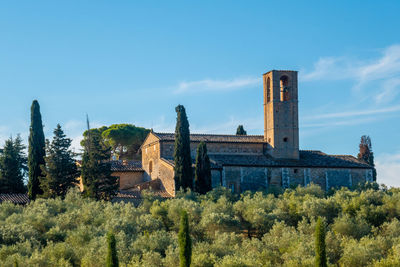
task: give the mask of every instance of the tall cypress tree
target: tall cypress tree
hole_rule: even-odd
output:
[[[211,165],[210,160],[207,153],[207,148],[206,143],[202,141],[198,146],[197,149],[196,159],[195,166],[195,191],[201,194],[204,194],[211,190],[212,190],[211,175]]]
[[[319,217],[316,223],[315,236],[315,255],[316,253],[315,262],[315,266],[318,267],[326,267],[327,265],[326,251],[325,238],[325,225],[321,218],[322,217]]]
[[[180,227],[178,235],[179,248],[180,256],[180,267],[190,267],[191,262],[192,250],[192,246],[189,228],[188,216],[187,212],[183,210],[181,213]]]
[[[247,133],[244,129],[243,125],[239,125],[237,128],[236,135],[247,135]]]
[[[40,187],[40,177],[42,177],[41,165],[45,164],[44,156],[45,158],[45,140],[42,121],[39,104],[37,100],[34,100],[31,107],[31,120],[29,140],[28,155],[29,181],[28,179],[28,194],[30,199],[35,199],[37,195],[41,195],[43,193]]]
[[[184,106],[178,105],[175,109],[177,113],[177,120],[175,134],[175,142],[174,159],[175,165],[174,169],[175,175],[174,179],[175,181],[175,189],[179,190],[181,186],[184,190],[188,188],[193,189],[193,175],[191,154],[190,147],[190,137],[189,124]]]
[[[374,162],[374,155],[372,149],[372,144],[370,136],[364,135],[361,138],[361,140],[359,146],[359,150],[358,159],[362,160],[368,164],[374,167],[373,170],[373,181],[376,181],[376,177],[377,175]]]
[[[84,146],[84,152],[82,158],[81,176],[84,189],[83,195],[99,199],[109,200],[112,196],[116,194],[119,186],[118,177],[112,176],[110,159],[111,155],[111,150],[101,142],[101,137],[99,133],[89,131],[83,142]]]
[[[27,168],[26,163],[27,159],[24,153],[25,146],[22,144],[22,140],[19,134],[14,141],[12,137],[10,139],[6,140],[3,152],[0,156],[0,193],[25,193],[25,188],[23,182],[24,174]]]
[[[107,248],[106,267],[118,267],[119,265],[116,247],[116,242],[114,234],[110,231],[107,235],[107,243],[108,247]]]
[[[47,155],[45,158],[46,166],[42,169],[45,176],[42,180],[41,187],[44,193],[42,194],[46,197],[65,196],[69,188],[73,187],[77,182],[77,178],[79,174],[74,158],[75,154],[70,149],[72,140],[66,137],[60,125],[57,124],[52,142],[46,141],[46,151]]]

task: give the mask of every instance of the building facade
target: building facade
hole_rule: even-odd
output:
[[[266,189],[272,186],[286,188],[299,185],[317,184],[327,190],[333,187],[351,186],[368,181],[372,181],[373,167],[349,155],[328,155],[320,151],[299,150],[298,97],[298,88],[297,71],[279,70],[273,70],[263,74],[264,92],[264,135],[240,135],[190,134],[192,160],[195,160],[197,145],[202,141],[206,142],[208,151],[212,166],[212,187],[225,186],[236,192],[241,192],[248,190]],[[173,133],[160,133],[150,132],[141,147],[142,157],[142,182],[158,181],[161,188],[173,197],[175,193],[173,152],[175,136]]]

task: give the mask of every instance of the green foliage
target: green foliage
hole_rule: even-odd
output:
[[[359,146],[359,150],[358,159],[362,160],[370,165],[374,167],[373,172],[373,181],[376,182],[376,177],[377,175],[374,162],[374,155],[372,149],[372,145],[370,137],[366,135],[361,136],[361,140]]]
[[[236,135],[247,135],[247,133],[244,129],[243,125],[239,125],[237,128],[236,133]]]
[[[182,211],[181,216],[180,227],[178,235],[180,262],[180,266],[183,267],[190,267],[191,263],[192,251],[192,244],[190,235],[189,226],[188,215],[186,211]]]
[[[18,135],[15,139],[11,138],[6,141],[4,146],[3,151],[0,155],[0,193],[23,193],[26,191],[23,182],[24,174],[27,169],[26,164],[26,157],[24,151],[25,147],[22,143],[22,138]]]
[[[73,187],[77,182],[77,178],[79,174],[74,158],[74,152],[70,151],[70,147],[72,140],[66,137],[59,123],[54,131],[54,136],[51,144],[47,139],[46,148],[45,166],[42,166],[42,170],[45,175],[42,180],[41,185],[44,197],[48,197],[65,196],[69,188]]]
[[[195,176],[194,183],[195,191],[201,194],[204,194],[212,190],[211,171],[211,165],[210,160],[207,153],[207,148],[206,143],[202,141],[198,146],[197,148],[197,152],[195,164]]]
[[[110,157],[110,149],[104,145],[101,139],[100,133],[96,132],[91,132],[84,140],[84,152],[82,158],[81,176],[84,188],[84,195],[92,198],[109,200],[112,196],[116,194],[118,187],[118,177],[112,176],[111,165],[109,161]]]
[[[181,192],[177,198],[163,200],[149,196],[138,208],[128,203],[113,203],[85,198],[76,190],[69,191],[64,198],[37,199],[26,206],[17,206],[8,202],[0,203],[0,266],[12,267],[17,259],[19,266],[79,266],[104,267],[107,257],[107,232],[112,231],[118,241],[115,245],[120,266],[180,266],[179,232],[183,210],[187,212],[186,226],[190,226],[190,236],[192,247],[191,266],[314,266],[316,258],[318,218],[325,222],[325,252],[328,266],[400,266],[400,189],[369,189],[353,191],[343,188],[329,196],[318,190],[315,184],[305,188],[287,189],[285,193],[277,196],[263,192],[246,192],[238,196],[234,195],[226,188],[217,188],[203,195],[191,191]]]
[[[174,159],[175,187],[177,192],[181,188],[186,189],[188,188],[193,189],[193,175],[191,154],[190,147],[190,139],[189,124],[184,106],[178,105],[175,109],[177,113],[177,120],[175,132],[175,140]]]
[[[43,192],[40,187],[40,179],[43,175],[41,170],[41,166],[45,164],[45,140],[42,121],[39,104],[37,100],[33,100],[31,108],[31,120],[28,150],[28,165],[29,171],[28,190],[28,194],[30,199],[35,199],[37,195],[41,195]]]
[[[315,266],[320,267],[326,267],[327,265],[326,251],[325,236],[325,225],[321,217],[319,217],[316,223],[315,236]]]
[[[150,131],[150,130],[142,127],[138,127],[134,125],[130,124],[113,124],[113,125],[90,129],[90,133],[100,135],[101,140],[103,144],[111,149],[111,155],[118,159],[140,159],[139,150],[141,145]],[[83,135],[87,137],[89,132],[85,131]],[[80,144],[84,147],[84,141]]]
[[[119,267],[118,258],[116,246],[116,240],[114,234],[110,231],[107,235],[107,249],[106,266],[109,267]]]

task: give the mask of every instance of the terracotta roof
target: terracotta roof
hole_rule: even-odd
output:
[[[141,161],[122,161],[116,160],[118,161],[111,161],[111,170],[115,172],[133,171],[145,171],[142,169],[142,165]]]
[[[234,135],[212,134],[190,134],[190,140],[193,142],[198,142],[202,141],[209,142],[217,142],[238,143],[263,143],[264,141],[264,136],[262,135]],[[175,134],[173,133],[152,133],[155,135],[163,141],[174,141],[175,139]]]
[[[371,168],[371,166],[350,155],[328,155],[320,151],[300,151],[300,160],[280,159],[275,159],[269,156],[263,155],[221,155],[213,154],[209,155],[210,159],[220,165],[233,166],[255,166],[278,167],[318,167],[341,168]]]
[[[28,195],[26,194],[15,194],[11,193],[7,194],[8,193],[2,193],[4,194],[0,194],[0,203],[6,201],[8,201],[15,204],[27,204],[29,201]]]

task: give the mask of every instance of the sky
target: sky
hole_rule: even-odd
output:
[[[52,139],[52,130],[60,123],[68,137],[73,139],[73,147],[77,152],[88,113],[92,127],[122,123],[129,123],[163,132],[173,132],[176,120],[175,106],[182,104],[186,107],[192,133],[208,133],[235,134],[237,125],[242,124],[249,134],[263,134],[262,74],[273,69],[299,70],[299,107],[300,149],[319,150],[329,154],[350,154],[356,156],[361,135],[371,136],[379,182],[391,186],[400,186],[400,34],[399,1],[314,1],[52,1],[6,1],[0,3],[0,145],[11,136],[21,134],[26,144],[29,131],[31,102],[36,98],[40,103],[46,138]]]

